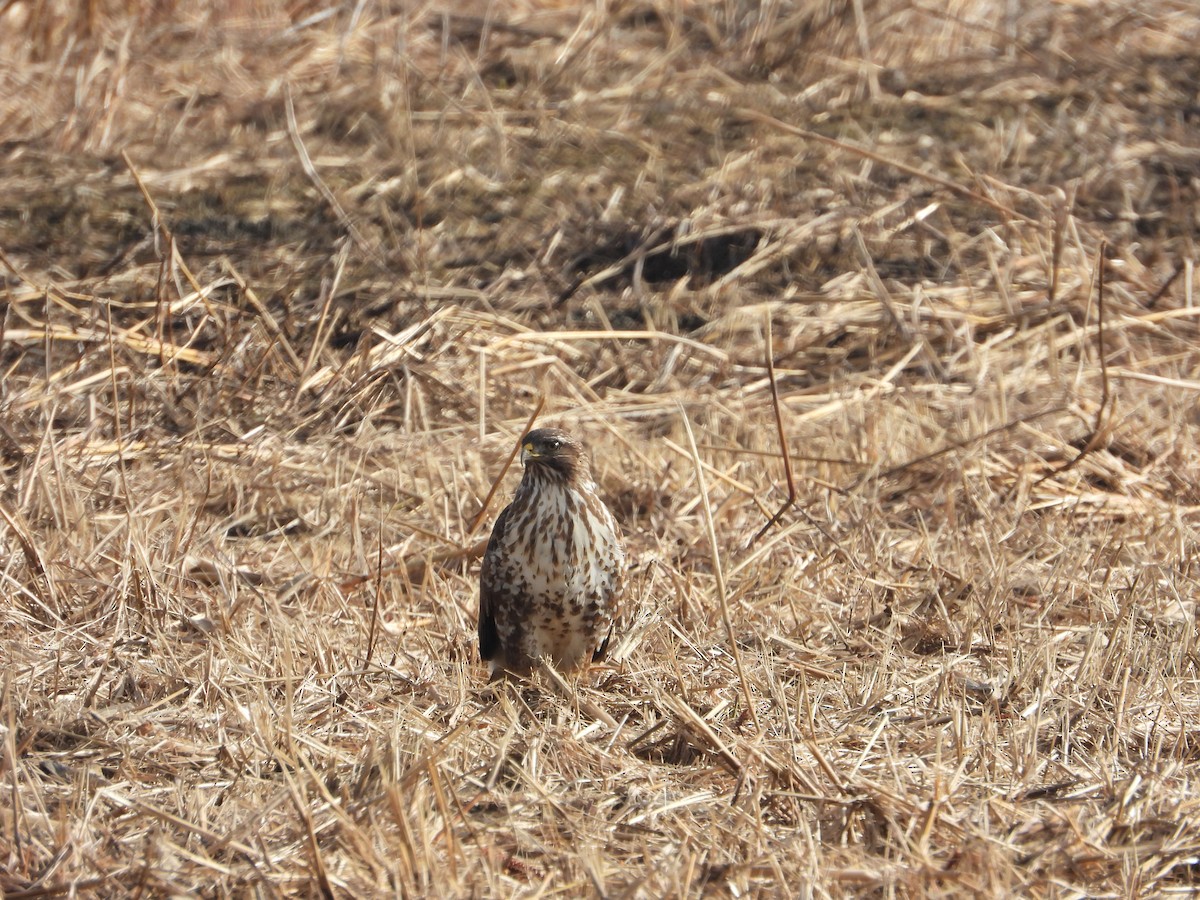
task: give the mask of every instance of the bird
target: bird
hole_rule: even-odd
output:
[[[520,442],[523,475],[512,501],[497,517],[484,554],[480,574],[478,636],[481,659],[489,665],[489,679],[529,675],[543,659],[559,671],[568,671],[604,657],[618,618],[625,580],[625,551],[619,526],[598,493],[589,454],[582,443],[560,428],[541,428],[528,432]]]

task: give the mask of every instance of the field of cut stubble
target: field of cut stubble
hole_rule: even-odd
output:
[[[0,896],[684,897],[1171,896],[1200,887],[1200,657],[1195,556],[1200,516],[1200,307],[1193,302],[1200,179],[1200,21],[1191,2],[676,0],[446,4],[15,0],[0,7]],[[601,491],[626,532],[631,565],[625,619],[610,659],[554,690],[546,681],[489,689],[474,643],[479,547],[518,476],[504,461],[539,403],[539,422],[569,428],[593,448]]]

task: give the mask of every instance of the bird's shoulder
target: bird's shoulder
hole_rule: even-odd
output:
[[[494,559],[500,552],[508,539],[510,523],[512,519],[515,504],[510,504],[504,507],[494,522],[486,550],[484,559],[485,565],[490,557]]]

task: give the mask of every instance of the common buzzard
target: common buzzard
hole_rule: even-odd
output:
[[[563,671],[604,655],[613,630],[624,583],[624,551],[617,523],[599,496],[593,478],[590,459],[582,444],[560,429],[544,428],[529,432],[520,445],[524,474],[512,502],[497,517],[483,560],[480,578],[479,638],[481,658],[490,665],[491,678],[529,674],[541,656]]]

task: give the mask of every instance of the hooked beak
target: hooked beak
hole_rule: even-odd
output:
[[[539,457],[539,455],[534,448],[532,442],[526,442],[521,447],[520,458],[523,466],[528,459],[535,459]]]

